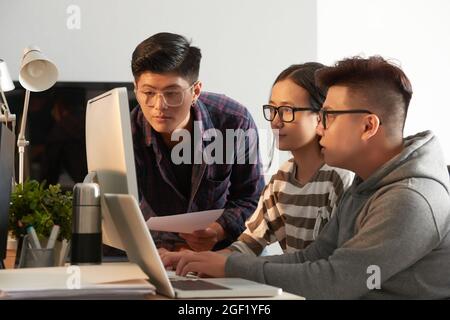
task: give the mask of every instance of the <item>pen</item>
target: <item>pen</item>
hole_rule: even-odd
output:
[[[46,248],[48,249],[52,249],[54,246],[59,233],[60,227],[59,225],[53,225],[50,236],[49,237]]]
[[[60,258],[59,262],[59,266],[64,266],[68,256],[68,254],[70,250],[70,243],[65,239],[63,239],[62,244]]]
[[[33,226],[28,226],[26,229],[29,236],[30,242],[30,243],[33,247],[37,249],[41,249],[41,246],[35,230]]]

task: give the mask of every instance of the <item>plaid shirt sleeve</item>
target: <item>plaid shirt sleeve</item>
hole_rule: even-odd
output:
[[[259,197],[264,187],[265,182],[262,173],[261,162],[259,150],[259,139],[257,133],[256,125],[250,115],[244,123],[241,129],[246,132],[255,132],[245,137],[245,144],[235,144],[235,163],[233,166],[230,181],[229,193],[223,214],[217,221],[224,229],[226,233],[226,240],[230,243],[236,240],[245,228],[245,221],[252,215],[256,208]]]

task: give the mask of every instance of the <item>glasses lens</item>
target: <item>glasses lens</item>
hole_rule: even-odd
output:
[[[182,104],[184,96],[183,93],[183,91],[167,91],[163,93],[164,99],[167,105],[170,106],[178,106]]]
[[[274,119],[276,111],[273,107],[268,105],[264,105],[263,108],[263,110],[264,116],[266,120],[271,121]]]
[[[294,120],[294,113],[292,108],[288,107],[280,107],[278,110],[281,120],[285,122],[290,122]]]

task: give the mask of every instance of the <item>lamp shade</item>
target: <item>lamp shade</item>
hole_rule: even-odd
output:
[[[22,63],[19,75],[19,81],[24,88],[33,92],[40,92],[48,89],[54,85],[58,76],[58,71],[56,65],[45,56],[37,46],[29,46],[24,50],[24,54],[22,59]]]
[[[1,90],[5,92],[13,90],[15,88],[10,76],[7,66],[6,62],[4,60],[0,59],[0,84]]]

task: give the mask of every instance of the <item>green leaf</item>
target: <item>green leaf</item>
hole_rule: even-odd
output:
[[[28,180],[21,184],[16,185],[11,195],[11,200],[9,212],[9,228],[17,239],[26,234],[25,226],[29,225],[33,225],[39,238],[42,239],[48,237],[54,224],[60,225],[61,229],[59,240],[71,238],[72,218],[72,192],[62,193],[60,184],[47,186],[45,181],[40,183],[35,180]]]

